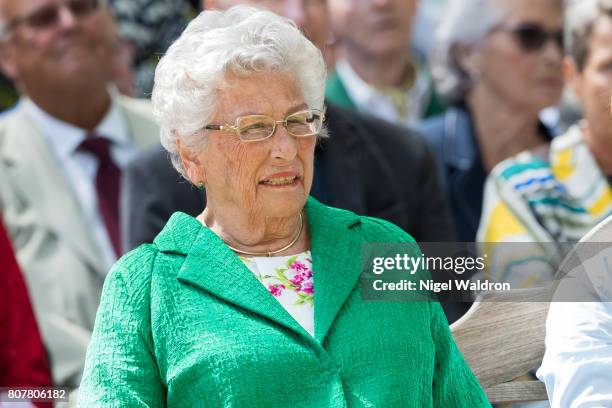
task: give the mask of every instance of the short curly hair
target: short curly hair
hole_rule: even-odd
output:
[[[160,127],[160,141],[168,152],[175,168],[187,179],[177,148],[177,139],[192,149],[206,140],[202,130],[214,113],[218,87],[225,74],[242,75],[259,72],[273,72],[288,73],[295,77],[300,86],[307,104],[312,109],[323,109],[326,71],[322,53],[300,31],[293,22],[268,11],[264,11],[251,7],[237,6],[225,11],[205,10],[190,23],[178,39],[170,47],[157,66],[152,97],[154,115]]]

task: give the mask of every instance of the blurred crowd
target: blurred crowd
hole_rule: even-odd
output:
[[[0,0],[0,104],[4,110],[0,115],[0,328],[0,343],[0,386],[78,386],[104,280],[113,263],[127,251],[154,239],[174,211],[198,215],[205,206],[205,190],[191,185],[172,169],[167,153],[159,146],[159,131],[149,103],[157,60],[201,8],[227,8],[240,3],[266,8],[293,20],[322,52],[328,65],[326,96],[329,139],[317,147],[312,195],[325,204],[392,221],[421,242],[521,242],[574,243],[612,212],[612,113],[612,0],[206,0],[206,4],[177,0]],[[515,253],[500,255],[495,278],[524,287],[552,279],[555,267],[526,269],[525,263],[547,254]],[[448,321],[455,321],[470,305],[445,305]]]

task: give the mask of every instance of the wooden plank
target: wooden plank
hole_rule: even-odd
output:
[[[544,384],[538,381],[515,381],[499,384],[486,389],[484,389],[491,403],[516,402],[541,401],[546,401],[548,398]]]
[[[510,381],[538,367],[544,354],[545,321],[549,303],[529,300],[547,299],[551,295],[548,287],[539,289],[519,290],[502,293],[489,293],[486,301],[477,301],[464,317],[450,327],[456,342],[464,357],[485,388]],[[496,296],[504,301],[492,301]]]

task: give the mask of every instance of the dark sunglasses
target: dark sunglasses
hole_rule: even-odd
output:
[[[85,16],[97,10],[100,5],[100,0],[65,0],[58,4],[48,4],[34,10],[24,15],[14,18],[7,26],[8,31],[13,30],[20,25],[24,24],[33,29],[43,29],[52,27],[58,24],[60,17],[61,8],[65,7],[77,18]]]
[[[523,50],[530,52],[540,51],[551,39],[563,51],[564,43],[563,32],[561,29],[552,31],[547,30],[539,24],[528,23],[524,23],[506,29],[506,31],[512,33]]]

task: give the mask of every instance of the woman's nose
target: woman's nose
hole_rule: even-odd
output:
[[[275,134],[271,137],[272,147],[271,153],[274,159],[285,161],[292,161],[296,157],[298,149],[298,142],[295,137],[288,133],[287,129],[281,124],[276,127]]]

